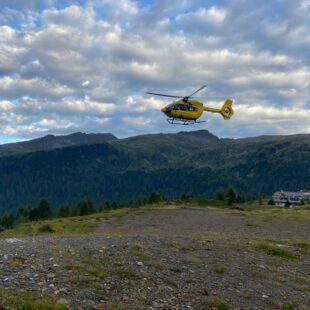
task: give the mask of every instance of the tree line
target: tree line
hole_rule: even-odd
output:
[[[10,212],[5,212],[0,218],[0,232],[7,229],[11,229],[21,223],[58,218],[81,216],[92,214],[99,212],[118,209],[127,207],[132,208],[138,208],[146,204],[155,203],[165,200],[165,198],[156,192],[152,192],[147,198],[132,200],[128,202],[121,203],[106,201],[96,207],[91,199],[87,198],[83,198],[73,206],[66,204],[61,204],[55,213],[46,198],[41,200],[35,208],[30,205],[19,208],[16,213]]]
[[[58,218],[79,216],[83,216],[95,213],[122,208],[138,208],[148,204],[161,202],[168,200],[158,192],[152,192],[147,198],[135,199],[125,202],[105,201],[97,206],[94,203],[90,198],[84,198],[77,202],[75,205],[71,206],[68,204],[62,204],[54,211],[47,199],[42,199],[35,208],[30,205],[19,208],[16,212],[7,212],[0,216],[0,232],[6,229],[11,229],[21,223]],[[227,205],[240,204],[253,201],[258,201],[259,205],[263,203],[263,197],[238,193],[233,187],[229,187],[226,189],[219,189],[214,196],[215,200],[219,201]],[[176,201],[180,201],[184,202],[188,201],[195,200],[192,196],[184,192]],[[271,205],[274,205],[272,198],[267,202]],[[310,191],[310,181],[308,189]]]

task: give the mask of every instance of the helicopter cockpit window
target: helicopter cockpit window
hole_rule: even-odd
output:
[[[199,110],[195,107],[191,105],[189,105],[189,111],[196,111]]]
[[[176,111],[180,110],[183,111],[197,111],[198,109],[194,106],[193,106],[190,104],[184,104],[172,103],[166,106],[166,111],[169,112],[173,110]]]
[[[173,108],[174,110],[189,111],[197,111],[197,108],[189,104],[175,104]]]
[[[169,112],[174,109],[174,104],[170,104],[166,106],[166,111]]]

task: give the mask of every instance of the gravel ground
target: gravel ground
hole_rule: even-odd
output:
[[[5,296],[6,292],[28,292],[37,296],[51,296],[57,303],[67,305],[71,309],[310,309],[310,250],[297,245],[297,239],[310,243],[309,226],[307,222],[292,220],[259,218],[211,208],[201,209],[190,208],[184,209],[138,211],[123,217],[102,220],[95,234],[91,236],[65,237],[58,237],[51,235],[23,238],[0,239],[0,289]],[[268,254],[260,245],[262,241],[292,254],[294,259]]]

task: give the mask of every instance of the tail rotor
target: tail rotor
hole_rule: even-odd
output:
[[[233,108],[232,107],[233,101],[231,99],[227,99],[224,104],[220,110],[220,114],[223,116],[224,120],[228,120],[233,116],[234,112]]]

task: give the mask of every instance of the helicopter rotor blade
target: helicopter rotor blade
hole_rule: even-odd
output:
[[[175,98],[184,98],[182,96],[178,96],[170,95],[163,94],[148,92],[145,93],[148,94],[153,95],[166,97]]]
[[[204,85],[201,87],[189,96],[186,96],[186,98],[190,98],[191,97],[202,90],[203,89],[207,87],[207,85]]]

